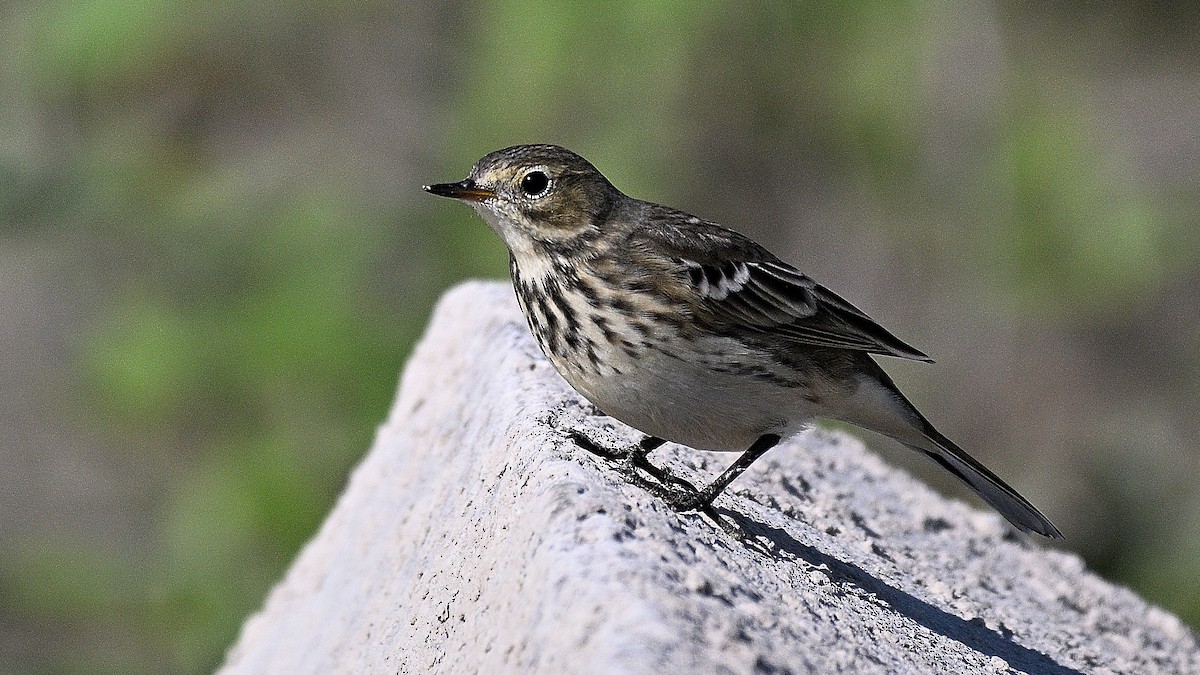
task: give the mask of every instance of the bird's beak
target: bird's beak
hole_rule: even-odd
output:
[[[422,186],[424,190],[435,195],[447,197],[469,202],[481,202],[497,196],[494,190],[476,185],[472,179],[468,178],[456,183],[446,183]]]

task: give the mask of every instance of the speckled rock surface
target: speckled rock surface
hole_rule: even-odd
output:
[[[536,350],[506,285],[472,282],[447,293],[407,367],[393,412],[325,523],[256,615],[248,621],[223,670],[228,673],[495,673],[854,672],[1199,673],[1200,641],[1176,618],[1087,572],[1078,557],[1048,550],[1013,533],[998,517],[943,498],[899,470],[889,467],[849,436],[815,430],[771,451],[717,501],[718,510],[743,530],[740,540],[698,514],[677,514],[567,439],[564,429],[581,428],[612,446],[633,441],[638,434],[594,412],[553,371]],[[702,482],[734,458],[668,445],[653,454],[653,461]]]

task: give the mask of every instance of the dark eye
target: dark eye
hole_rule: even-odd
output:
[[[526,196],[535,198],[544,194],[548,189],[550,182],[550,178],[544,171],[538,170],[534,170],[525,174],[520,181],[520,188]]]

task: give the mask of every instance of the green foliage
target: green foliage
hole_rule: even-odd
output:
[[[1014,212],[1009,216],[1005,241],[1010,242],[1021,280],[1016,297],[1040,311],[1101,311],[1129,303],[1156,290],[1174,259],[1167,253],[1168,225],[1141,186],[1130,183],[1129,172],[1094,137],[1098,125],[1078,104],[1049,99],[1049,93],[1023,91],[1011,100],[1010,128],[999,156],[1004,170],[1000,178],[1012,187]],[[1055,289],[1071,289],[1069,297]]]
[[[170,231],[150,232],[159,260],[145,260],[134,291],[119,296],[109,316],[99,323],[86,355],[97,400],[122,425],[148,435],[143,442],[193,454],[193,459],[167,494],[161,530],[162,549],[147,602],[154,608],[180,665],[212,667],[246,613],[258,605],[266,588],[319,522],[354,459],[365,449],[390,397],[403,347],[413,339],[414,320],[405,331],[396,312],[370,296],[367,277],[383,226],[349,205],[355,200],[345,195],[269,197],[254,209],[251,195],[235,189],[240,200],[179,196]]]

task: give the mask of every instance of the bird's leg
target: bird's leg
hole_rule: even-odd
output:
[[[666,500],[675,509],[681,511],[698,510],[702,511],[710,508],[713,500],[754,462],[780,441],[780,436],[773,434],[762,435],[731,465],[717,478],[701,490],[684,491],[675,493]]]
[[[645,436],[636,447],[630,448],[626,456],[626,471],[633,473],[640,469],[663,483],[675,479],[669,473],[649,462],[648,457],[650,452],[662,446],[666,441],[653,436]]]
[[[572,429],[567,434],[579,447],[606,459],[623,459],[623,471],[630,482],[647,491],[677,510],[693,510],[703,513],[728,533],[741,540],[746,535],[737,525],[721,517],[711,505],[713,498],[754,461],[780,440],[777,436],[769,436],[774,440],[765,444],[762,438],[711,485],[703,491],[697,489],[692,483],[652,464],[648,459],[648,454],[664,444],[666,440],[647,435],[637,445],[623,450],[604,448],[580,431]],[[650,480],[643,476],[643,472],[655,480]]]
[[[677,489],[673,490],[668,485],[673,484],[689,494],[695,494],[699,491],[689,482],[655,465],[648,460],[648,454],[664,444],[666,440],[651,436],[646,436],[634,446],[624,449],[612,449],[601,446],[579,430],[568,430],[569,437],[580,447],[598,456],[611,460],[623,460],[622,470],[633,483],[668,501],[679,498]],[[649,481],[643,477],[639,470],[653,478],[656,482]]]
[[[613,449],[602,446],[594,441],[587,435],[577,429],[569,429],[567,432],[569,438],[578,446],[591,453],[610,460],[620,459],[628,457],[630,450],[625,450]]]
[[[627,457],[633,458],[637,458],[636,461],[644,461],[649,453],[666,443],[666,440],[652,436],[645,436],[638,444],[636,448],[631,448]]]
[[[631,483],[649,492],[677,511],[695,511],[703,513],[728,532],[740,538],[744,535],[737,526],[725,521],[712,506],[713,500],[757,459],[779,442],[780,436],[769,434],[761,437],[714,481],[702,490],[696,488],[692,483],[669,472],[651,463],[646,456],[667,441],[653,436],[645,436],[637,445],[624,449],[612,449],[603,447],[578,430],[568,430],[568,436],[580,447],[594,454],[609,460],[623,459],[623,472]]]
[[[649,436],[642,439],[637,445],[622,449],[610,448],[600,445],[580,430],[570,429],[567,433],[569,438],[578,446],[591,453],[610,460],[625,460],[626,464],[643,468],[650,466],[654,469],[645,458],[648,453],[664,444],[664,440]],[[647,469],[648,473],[653,474],[653,470]]]
[[[698,493],[697,488],[690,482],[666,470],[651,463],[648,459],[648,453],[661,446],[667,442],[657,437],[647,436],[641,440],[636,448],[631,448],[626,456],[627,470],[632,473],[639,469],[653,477],[665,486],[668,482],[687,492],[692,493]]]

